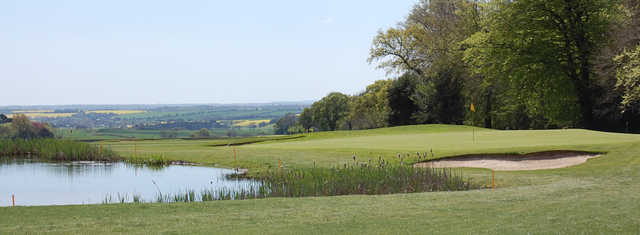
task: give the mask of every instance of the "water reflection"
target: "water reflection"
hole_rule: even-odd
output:
[[[16,194],[16,205],[50,205],[102,203],[107,196],[116,194],[129,195],[129,202],[135,194],[147,201],[153,200],[159,192],[167,194],[181,192],[189,189],[199,191],[205,189],[213,190],[222,188],[234,190],[257,188],[257,182],[249,180],[226,179],[226,175],[233,173],[233,170],[207,167],[174,165],[165,167],[153,167],[121,163],[83,162],[45,162],[29,159],[0,159],[0,206],[9,206],[11,194]]]

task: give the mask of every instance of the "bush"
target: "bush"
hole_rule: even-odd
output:
[[[0,138],[18,138],[23,139],[46,138],[54,138],[54,132],[51,127],[47,124],[36,122],[31,122],[27,116],[23,114],[16,114],[13,118],[9,127],[4,127],[0,128]]]

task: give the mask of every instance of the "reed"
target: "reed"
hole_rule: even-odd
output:
[[[382,160],[374,164],[362,163],[346,164],[342,166],[328,169],[324,168],[272,170],[257,176],[264,189],[257,192],[267,192],[269,197],[292,197],[315,196],[331,196],[357,194],[385,194],[442,191],[458,191],[479,188],[462,175],[460,171],[450,169],[428,168],[417,168],[407,165],[390,164]]]
[[[97,145],[74,141],[49,138],[29,139],[0,139],[0,156],[7,157],[34,157],[48,160],[65,161],[114,161],[121,160],[119,156],[111,150],[106,148],[101,148]]]
[[[463,176],[460,171],[443,168],[416,168],[409,165],[397,164],[390,164],[382,159],[376,162],[346,164],[330,168],[280,169],[268,171],[250,178],[255,181],[250,187],[239,189],[222,188],[206,189],[196,192],[192,190],[187,190],[173,194],[163,194],[159,191],[155,202],[187,202],[225,200],[239,200],[276,197],[336,196],[340,195],[363,194],[371,195],[380,194],[470,190],[480,188],[480,186],[472,183],[470,179]],[[243,179],[248,177],[241,175],[229,175],[230,178]]]
[[[144,156],[133,156],[126,160],[128,163],[135,164],[143,164],[147,166],[166,166],[171,164],[172,162],[166,158],[164,154],[150,154],[152,155]]]
[[[143,201],[141,196],[136,194],[137,195],[133,195],[132,200],[133,198],[133,203],[141,203],[145,202]]]

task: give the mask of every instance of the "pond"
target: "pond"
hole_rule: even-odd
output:
[[[204,190],[216,191],[221,190],[227,191],[255,189],[260,186],[258,182],[245,179],[226,179],[226,175],[234,173],[234,170],[197,166],[173,165],[162,167],[151,167],[120,162],[113,163],[93,162],[44,162],[26,159],[27,160],[7,159],[0,159],[0,206],[10,206],[12,202],[11,196],[15,195],[15,206],[88,204],[111,203],[119,202],[121,198],[128,202],[132,202],[134,195],[147,202],[156,200],[158,194],[182,194],[188,190],[193,190],[197,192]]]

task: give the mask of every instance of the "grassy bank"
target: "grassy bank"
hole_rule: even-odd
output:
[[[40,138],[38,139],[0,139],[0,156],[9,157],[32,157],[49,160],[66,161],[114,161],[120,159],[116,153],[111,150],[95,144],[91,144],[72,141],[49,138]]]
[[[360,162],[376,161],[379,157],[394,164],[399,163],[397,153],[413,155],[433,150],[435,158],[461,154],[514,152],[523,153],[550,150],[576,150],[607,153],[600,158],[592,159],[581,165],[561,169],[496,173],[496,191],[488,189],[465,191],[413,193],[404,194],[287,198],[272,198],[252,200],[195,203],[90,205],[0,208],[0,233],[29,233],[44,231],[55,234],[78,233],[193,233],[198,234],[221,233],[254,233],[273,234],[292,233],[414,233],[453,234],[486,233],[493,234],[556,233],[567,234],[601,233],[636,234],[640,232],[640,175],[640,136],[579,130],[516,131],[476,130],[476,141],[471,140],[472,130],[468,127],[437,125],[427,125],[347,132],[315,133],[304,138],[236,146],[237,160],[233,156],[233,147],[211,147],[211,140],[187,141],[175,140],[110,143],[115,151],[125,156],[132,155],[134,142],[139,153],[165,153],[168,160],[184,160],[214,165],[246,167],[255,172],[265,172],[279,168],[279,161],[283,162],[283,169],[313,168],[315,162],[316,167],[326,169],[352,162],[354,154]],[[472,177],[472,182],[486,185],[490,183],[491,172],[483,169],[461,169],[463,174]],[[0,203],[9,204],[7,197],[0,199]]]

